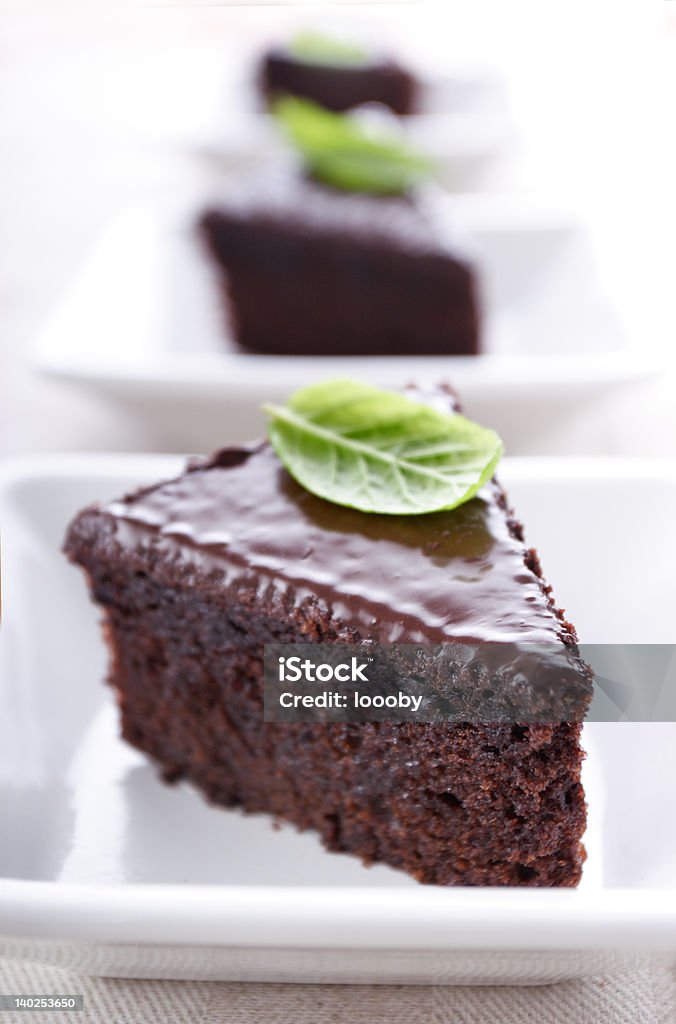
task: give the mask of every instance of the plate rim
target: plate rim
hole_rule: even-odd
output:
[[[454,950],[462,949],[543,950],[660,948],[676,950],[676,891],[656,889],[610,889],[592,894],[583,890],[460,889],[377,887],[182,885],[127,883],[109,886],[3,879],[0,883],[0,935],[97,941],[284,948]]]

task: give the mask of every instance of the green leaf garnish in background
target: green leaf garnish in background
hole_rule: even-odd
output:
[[[280,99],[272,106],[273,114],[294,146],[298,149],[313,176],[339,189],[379,194],[400,194],[432,173],[433,165],[429,159],[416,151],[396,134],[370,130],[353,115],[336,114],[310,101],[296,97],[287,96]]]
[[[491,477],[504,450],[499,435],[455,413],[445,413],[396,393],[348,380],[335,380],[311,385],[296,392],[285,406],[267,405],[263,407],[270,418],[268,432],[274,450],[290,474],[310,492],[329,501],[371,513],[398,514],[419,514],[454,508],[472,498]]]
[[[366,49],[355,43],[311,31],[305,31],[297,34],[291,41],[288,47],[288,52],[297,59],[313,63],[343,66],[358,66],[367,63],[369,59],[369,55]]]

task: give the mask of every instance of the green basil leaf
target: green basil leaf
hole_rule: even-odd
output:
[[[453,412],[446,413],[396,393],[348,380],[334,380],[311,385],[296,392],[285,406],[267,405],[263,408],[270,418],[268,433],[274,450],[290,474],[310,492],[329,501],[371,513],[400,514],[422,514],[456,507],[472,498],[492,476],[504,448],[497,434]]]
[[[305,31],[297,34],[291,41],[288,47],[288,51],[294,58],[311,63],[324,64],[338,66],[358,66],[366,64],[370,58],[366,49],[355,43],[310,31]]]
[[[273,105],[273,114],[293,144],[299,151],[313,176],[337,188],[379,194],[401,194],[417,182],[430,175],[433,169],[431,161],[408,145],[405,140],[395,134],[371,131],[353,115],[344,115],[331,112],[305,99],[286,96]]]

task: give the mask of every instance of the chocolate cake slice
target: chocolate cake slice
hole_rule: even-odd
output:
[[[273,101],[282,95],[294,95],[309,99],[332,111],[342,112],[367,103],[380,103],[388,107],[396,114],[405,115],[413,113],[416,107],[418,84],[415,76],[394,60],[384,57],[365,55],[363,60],[345,62],[313,59],[299,56],[289,49],[276,46],[263,57],[260,75],[260,87],[267,101]]]
[[[201,216],[199,229],[216,264],[233,332],[240,347],[251,352],[283,355],[474,355],[479,351],[480,341],[476,274],[466,244],[449,228],[441,200],[432,188],[392,197],[342,192],[295,173],[280,172],[234,186]]]
[[[148,487],[107,506],[84,509],[69,527],[65,548],[70,559],[85,569],[94,600],[101,606],[110,654],[110,680],[120,705],[123,737],[156,760],[167,780],[187,779],[216,804],[267,813],[317,832],[327,848],[390,864],[429,884],[571,886],[578,882],[584,857],[581,839],[585,825],[579,722],[413,723],[409,722],[281,723],[264,721],[262,663],[265,643],[442,643],[464,637],[476,642],[478,655],[470,670],[482,673],[481,649],[497,643],[545,644],[570,653],[585,686],[590,672],[578,659],[573,628],[553,602],[534,550],[527,548],[500,484],[492,480],[475,498],[454,510],[415,516],[367,514],[314,497],[291,479],[267,443],[225,449],[192,465],[177,479]]]

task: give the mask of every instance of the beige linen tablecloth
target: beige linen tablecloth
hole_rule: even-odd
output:
[[[256,1024],[333,1024],[339,1022],[374,1024],[414,1024],[420,1020],[434,1024],[620,1024],[673,1024],[676,1020],[676,959],[658,954],[628,972],[536,987],[355,986],[158,981],[82,977],[60,969],[26,961],[0,960],[0,993],[63,993],[84,995],[84,1012],[0,1011],[0,1024],[26,1024],[30,1020],[68,1024]]]

